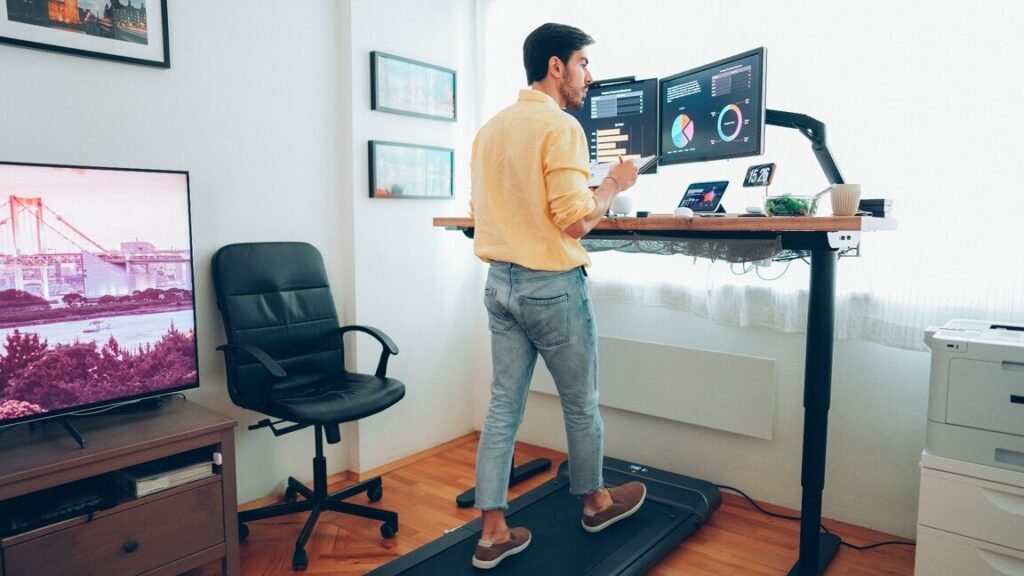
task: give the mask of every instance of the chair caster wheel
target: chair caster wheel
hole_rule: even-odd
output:
[[[385,523],[381,525],[380,530],[381,535],[386,539],[394,538],[398,530],[397,525],[393,526],[389,523]]]
[[[304,571],[308,566],[308,556],[304,549],[299,548],[294,551],[292,564],[294,571]]]
[[[284,499],[285,503],[294,503],[297,499],[298,495],[298,491],[290,486],[285,489],[284,495]]]
[[[239,523],[238,529],[238,533],[239,541],[244,541],[248,537],[249,533],[249,529],[245,523]]]
[[[383,494],[383,490],[382,486],[378,486],[372,489],[367,492],[368,497],[370,502],[377,502],[381,500]]]

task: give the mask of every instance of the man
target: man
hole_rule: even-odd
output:
[[[518,102],[502,111],[481,128],[472,147],[472,205],[475,222],[475,254],[490,265],[484,294],[492,340],[493,374],[490,405],[482,429],[477,459],[476,507],[481,510],[483,529],[472,562],[477,568],[491,568],[530,545],[531,535],[525,527],[509,528],[505,520],[508,481],[514,446],[538,352],[553,376],[561,401],[568,441],[571,493],[583,497],[583,529],[594,533],[638,511],[647,492],[639,481],[608,490],[603,485],[603,423],[598,410],[596,331],[585,279],[589,258],[579,241],[606,213],[617,195],[635,183],[638,169],[629,161],[614,165],[598,188],[589,189],[589,151],[581,125],[562,110],[566,107],[581,108],[591,79],[586,49],[594,40],[576,27],[548,23],[531,32],[522,47],[529,89],[520,90]]]

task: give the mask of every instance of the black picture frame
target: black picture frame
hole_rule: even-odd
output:
[[[371,198],[386,198],[451,199],[454,195],[454,150],[449,148],[375,140],[369,140],[368,145],[369,169],[369,194]]]
[[[91,9],[79,8],[77,2],[62,2],[51,9],[49,0],[0,0],[0,43],[134,64],[163,68],[170,68],[167,8],[167,0],[148,0],[140,7],[133,6],[128,0],[106,0],[102,13],[93,14]]]
[[[370,54],[371,74],[371,110],[453,122],[457,120],[457,75],[455,70],[407,58],[372,50]]]

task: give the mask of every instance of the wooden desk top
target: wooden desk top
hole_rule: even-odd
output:
[[[593,230],[598,231],[644,231],[649,232],[670,231],[717,232],[800,232],[883,231],[896,229],[896,221],[890,218],[879,218],[855,216],[849,217],[752,217],[734,216],[679,218],[668,215],[656,214],[646,218],[623,217],[603,218]],[[455,229],[469,229],[474,227],[473,218],[465,217],[434,217],[433,226]]]

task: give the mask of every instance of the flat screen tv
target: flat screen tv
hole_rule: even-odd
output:
[[[657,79],[637,80],[628,78],[598,81],[591,84],[582,108],[578,110],[566,109],[568,113],[576,118],[583,128],[588,140],[591,162],[601,163],[618,162],[620,158],[635,161],[646,156],[656,156],[658,152],[658,132]],[[658,165],[653,163],[644,173],[655,173]]]
[[[662,79],[659,86],[661,165],[700,162],[763,154],[765,115],[765,49],[761,47]]]
[[[0,162],[0,428],[37,419],[87,412],[109,405],[162,395],[198,387],[188,172],[65,166]]]

